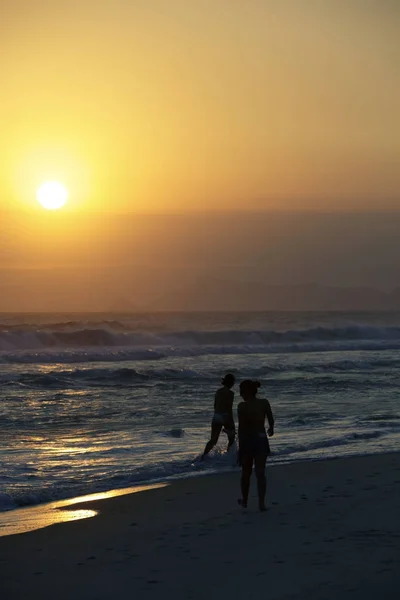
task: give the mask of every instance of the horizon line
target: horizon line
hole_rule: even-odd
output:
[[[310,214],[315,215],[329,216],[346,215],[356,216],[367,215],[393,215],[400,216],[400,207],[396,209],[364,209],[360,210],[356,209],[325,209],[297,208],[292,210],[286,209],[273,208],[260,210],[256,209],[252,210],[245,209],[225,210],[212,210],[208,211],[202,210],[178,211],[158,212],[154,211],[148,212],[144,211],[126,210],[122,211],[108,210],[96,210],[77,208],[70,208],[60,209],[56,211],[47,211],[29,207],[19,207],[10,209],[6,208],[0,209],[0,214],[32,214],[54,217],[71,214],[92,215],[123,216],[150,217],[190,217],[207,216],[211,217],[216,216],[220,217],[239,216],[288,215],[306,215]]]

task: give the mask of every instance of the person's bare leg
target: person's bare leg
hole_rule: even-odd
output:
[[[234,444],[235,440],[235,433],[236,432],[228,430],[230,431],[227,431],[228,439],[228,443],[227,450],[228,452],[233,444]]]
[[[252,471],[253,457],[244,457],[242,461],[241,489],[242,497],[239,501],[239,504],[245,508],[247,508],[248,498],[250,486],[250,482]]]
[[[267,483],[265,471],[266,463],[266,456],[257,456],[255,459],[255,469],[257,481],[258,494],[259,502],[259,511],[266,511],[267,509],[265,500],[266,496],[266,491]]]
[[[216,440],[213,438],[211,438],[207,443],[203,452],[202,457],[203,458],[214,448],[218,440],[218,437]]]
[[[209,441],[208,441],[206,445],[203,453],[201,457],[202,460],[204,460],[204,457],[214,448],[218,441],[222,426],[218,425],[212,424],[211,431],[211,437]]]

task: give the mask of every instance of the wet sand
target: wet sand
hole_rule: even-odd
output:
[[[222,598],[248,600],[264,597],[270,599],[344,599],[397,598],[400,593],[400,453],[385,455],[273,466],[268,469],[269,509],[266,513],[258,513],[253,478],[250,505],[246,512],[237,506],[239,472],[177,481],[164,487],[102,500],[79,502],[63,509],[95,511],[98,516],[53,525],[30,532],[0,537],[0,596],[2,600],[36,599],[95,600],[129,598],[217,599]]]

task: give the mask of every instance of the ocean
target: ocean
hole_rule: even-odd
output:
[[[273,463],[391,452],[400,448],[400,313],[297,313],[261,313],[51,314],[0,314],[0,511],[143,483],[236,468],[235,451],[226,453],[226,436],[222,433],[218,446],[203,463],[198,459],[209,437],[214,394],[224,373],[232,371],[238,379],[257,378],[262,384],[259,395],[270,400],[276,420],[276,432],[271,441]],[[240,399],[235,385],[235,407]]]

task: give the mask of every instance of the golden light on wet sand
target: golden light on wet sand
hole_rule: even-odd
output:
[[[89,508],[81,508],[79,504],[90,502],[95,502],[121,496],[164,487],[169,484],[161,482],[158,483],[111,490],[106,491],[35,506],[21,508],[14,511],[8,511],[0,514],[0,537],[10,535],[20,534],[50,526],[55,524],[95,517],[98,513],[97,509]],[[74,505],[78,505],[77,509]]]

